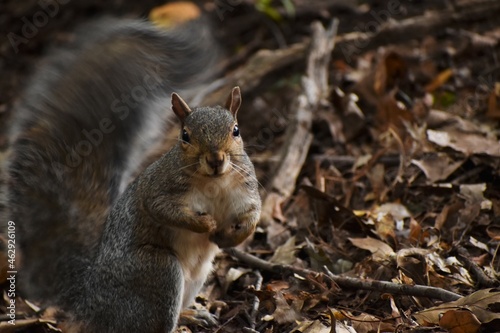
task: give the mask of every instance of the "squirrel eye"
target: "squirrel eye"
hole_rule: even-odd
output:
[[[184,129],[183,128],[182,135],[182,140],[187,143],[189,143],[190,139],[188,132]]]
[[[233,129],[233,135],[234,137],[238,137],[240,134],[238,125],[236,124]]]

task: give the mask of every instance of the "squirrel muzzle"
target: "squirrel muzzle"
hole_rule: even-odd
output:
[[[212,176],[218,176],[224,174],[228,169],[229,161],[228,163],[228,158],[226,153],[221,151],[214,151],[205,155],[204,162],[207,173]]]

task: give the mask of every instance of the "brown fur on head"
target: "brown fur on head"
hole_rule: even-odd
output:
[[[172,108],[174,112],[180,120],[182,124],[179,140],[180,140],[180,146],[184,153],[183,156],[187,169],[194,171],[203,176],[220,176],[226,173],[232,169],[231,162],[237,161],[239,156],[243,153],[243,143],[240,136],[236,116],[241,104],[241,93],[239,87],[235,87],[229,96],[225,108],[219,106],[215,107],[203,107],[191,109],[178,94],[172,93]]]

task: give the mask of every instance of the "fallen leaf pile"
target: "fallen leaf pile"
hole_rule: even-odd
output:
[[[203,104],[219,99],[219,93],[238,83],[245,95],[239,123],[260,182],[264,204],[262,220],[253,238],[235,250],[224,251],[217,257],[217,268],[195,305],[209,311],[218,318],[218,327],[183,326],[184,332],[212,332],[317,333],[440,332],[463,333],[500,332],[500,74],[498,61],[500,54],[499,2],[494,0],[428,1],[399,2],[393,11],[393,1],[296,1],[206,1],[202,10],[215,18],[219,33],[229,49],[220,70],[224,80],[206,95]],[[38,309],[19,298],[18,318],[26,318],[26,331],[52,331],[61,318],[56,309]],[[311,63],[321,63],[321,46],[313,37],[318,27],[311,22],[320,20],[327,30],[334,25],[338,18],[334,49],[324,71],[310,71]],[[197,19],[201,14],[187,3],[153,9],[151,16],[160,26],[173,24],[168,16]],[[318,76],[327,87],[326,92],[311,83]],[[10,332],[3,316],[0,332]],[[4,302],[1,313],[8,313]]]

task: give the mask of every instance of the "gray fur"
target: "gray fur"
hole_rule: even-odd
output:
[[[11,134],[12,152],[7,165],[9,219],[16,221],[19,249],[22,254],[21,288],[29,299],[60,306],[67,310],[91,332],[169,332],[175,327],[183,286],[182,271],[173,253],[167,251],[162,254],[141,247],[136,256],[126,254],[135,236],[136,221],[142,220],[137,201],[126,194],[121,195],[148,147],[160,139],[161,130],[171,117],[168,103],[161,109],[152,103],[168,100],[173,91],[192,90],[207,78],[217,54],[213,41],[201,25],[168,32],[158,30],[148,23],[139,21],[106,19],[83,27],[77,34],[76,42],[48,57],[43,67],[34,77],[15,113]],[[106,219],[110,231],[104,234],[100,253],[97,252]],[[124,193],[132,193],[138,184],[133,183]],[[131,238],[126,243],[118,235]]]

